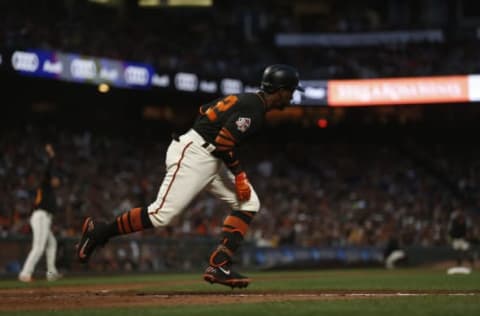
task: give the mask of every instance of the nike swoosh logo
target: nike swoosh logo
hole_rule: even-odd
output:
[[[88,237],[85,241],[85,242],[81,248],[79,252],[79,257],[82,259],[86,258],[86,254],[84,252],[87,245],[89,241],[89,239]]]
[[[223,269],[222,267],[218,267],[224,274],[229,275],[230,275],[230,270]]]

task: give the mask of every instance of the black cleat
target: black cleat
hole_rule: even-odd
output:
[[[225,265],[217,267],[211,266],[206,269],[203,276],[204,280],[212,284],[215,283],[221,284],[232,288],[245,288],[251,283],[251,279],[240,274],[236,272],[231,269],[230,265]]]
[[[84,220],[82,227],[82,236],[79,243],[76,246],[76,254],[77,258],[80,263],[87,263],[89,259],[95,248],[99,246],[103,246],[106,242],[106,238],[101,237],[104,233],[107,224],[103,223],[94,221],[90,216]]]

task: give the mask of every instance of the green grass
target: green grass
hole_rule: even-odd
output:
[[[444,270],[418,269],[405,269],[392,271],[371,269],[367,270],[344,270],[260,272],[246,273],[254,280],[248,290],[271,291],[300,290],[361,290],[365,289],[376,290],[480,290],[480,273],[475,272],[470,275],[447,275]],[[54,283],[40,281],[30,284],[21,283],[16,280],[10,280],[0,281],[0,288],[41,287],[69,286],[95,284],[110,284],[115,285],[122,284],[145,283],[145,289],[150,289],[154,291],[218,291],[224,287],[212,286],[204,282],[201,278],[201,273],[189,274],[126,275],[99,277],[67,277]]]
[[[311,289],[358,290],[368,289],[373,290],[480,290],[480,274],[462,275],[448,275],[442,270],[421,270],[408,269],[395,271],[381,270],[351,270],[345,271],[341,270],[327,271],[318,273],[312,272],[292,272],[282,273],[281,278],[277,278],[276,273],[267,273],[259,274],[258,278],[264,282],[259,282],[255,287],[264,290],[287,286],[291,290]]]
[[[441,270],[430,270],[407,269],[394,271],[378,270],[349,270],[258,272],[248,274],[254,281],[248,290],[274,291],[297,290],[360,290],[364,289],[377,290],[383,290],[387,289],[398,290],[480,290],[480,274],[476,273],[469,275],[457,275],[451,276],[447,275]],[[0,281],[0,289],[11,288],[33,288],[98,284],[110,284],[114,285],[123,284],[143,283],[145,288],[157,291],[161,290],[178,291],[209,291],[213,289],[218,291],[219,287],[213,287],[201,280],[201,274],[156,274],[152,275],[126,275],[99,277],[68,277],[54,283],[39,281],[29,284],[20,283],[16,280],[10,280]]]
[[[132,275],[128,274],[126,275],[104,276],[94,276],[90,277],[80,276],[70,277],[67,275],[66,277],[55,282],[48,282],[41,279],[29,284],[18,282],[16,279],[0,281],[0,289],[10,288],[49,287],[82,285],[105,284],[117,285],[122,284],[145,283],[147,286],[149,283],[183,281],[191,281],[200,278],[199,274],[166,274]]]
[[[383,290],[396,291],[456,291],[479,292],[470,296],[433,295],[381,298],[375,297],[340,300],[305,301],[289,301],[262,303],[244,303],[239,298],[239,303],[222,305],[185,305],[161,307],[111,308],[83,310],[0,312],[0,315],[68,315],[74,316],[89,315],[113,315],[117,316],[132,315],[197,315],[201,316],[270,315],[280,316],[285,315],[346,315],[365,316],[378,315],[387,316],[405,315],[409,316],[422,315],[459,315],[466,316],[480,315],[480,274],[476,271],[470,275],[447,275],[444,270],[422,269],[401,269],[392,271],[391,270],[345,270],[258,272],[249,273],[255,282],[246,290],[235,290],[233,293],[243,293],[299,291],[338,291],[342,290],[363,291],[379,291]],[[122,284],[144,284],[138,291],[146,293],[165,292],[221,292],[232,293],[230,289],[217,285],[211,285],[201,281],[201,273],[195,274],[167,274],[112,276],[108,277],[68,277],[54,283],[40,281],[28,286],[14,280],[0,281],[0,289],[28,287],[39,288],[95,284],[104,284],[107,290],[109,284],[115,285]]]
[[[374,315],[403,316],[441,316],[445,315],[478,316],[480,312],[480,305],[477,297],[456,297],[431,296],[427,297],[414,297],[371,299],[364,299],[329,301],[287,302],[246,304],[214,305],[203,305],[135,308],[92,309],[84,310],[49,311],[35,312],[26,311],[4,313],[13,316],[47,315],[70,316],[105,316],[109,315],[122,316],[134,315],[138,316],[161,315],[176,316],[184,315],[193,316],[207,316],[218,315],[241,316],[250,315],[277,316],[332,315],[351,316]]]

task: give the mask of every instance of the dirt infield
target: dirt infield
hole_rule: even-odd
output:
[[[168,292],[164,291],[150,292],[141,291],[147,285],[143,284],[70,286],[41,287],[6,289],[0,290],[0,311],[41,310],[55,310],[118,307],[153,306],[170,306],[187,304],[191,305],[200,304],[221,304],[242,303],[319,300],[340,300],[366,298],[376,298],[398,296],[456,295],[480,295],[480,291],[400,291],[300,291],[278,292],[263,292],[247,290],[233,290],[229,292],[222,291],[205,293],[197,292]],[[148,283],[149,287],[154,286],[154,283]]]

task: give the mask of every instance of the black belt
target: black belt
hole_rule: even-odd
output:
[[[176,142],[180,141],[179,136],[177,133],[172,133],[171,135],[173,140],[178,141]],[[207,142],[206,142],[201,145],[201,146],[206,149],[210,146],[214,146],[211,143]]]

